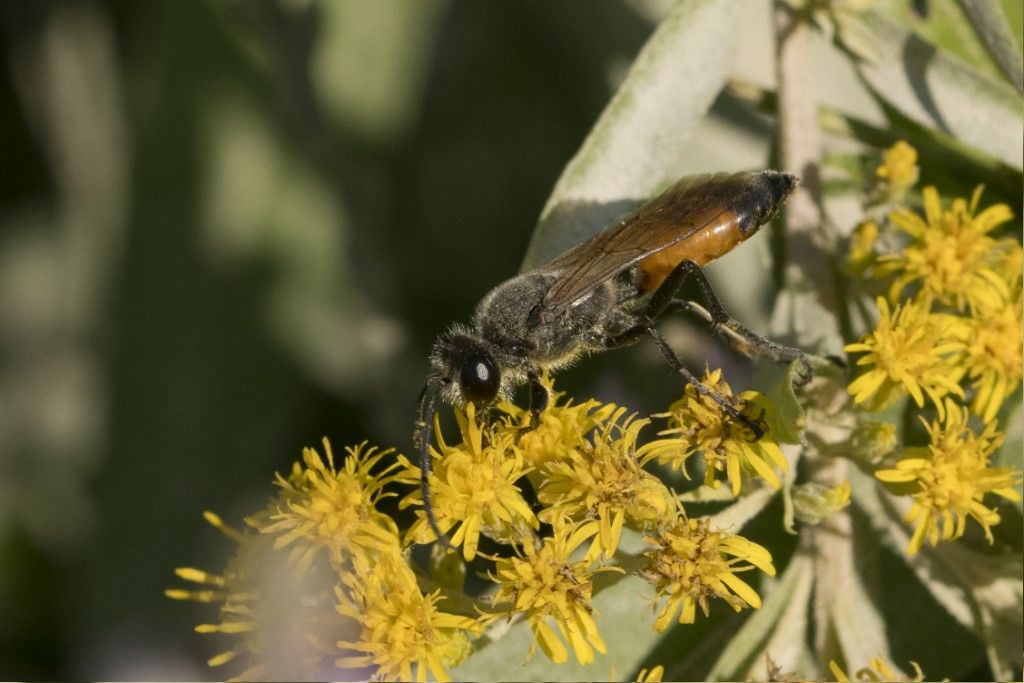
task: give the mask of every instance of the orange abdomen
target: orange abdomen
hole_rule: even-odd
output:
[[[741,217],[733,211],[726,211],[721,214],[718,220],[680,240],[674,245],[652,254],[638,263],[640,274],[640,291],[645,292],[656,290],[679,263],[688,260],[703,266],[732,250],[737,245],[756,232],[756,228],[745,233],[741,229]]]

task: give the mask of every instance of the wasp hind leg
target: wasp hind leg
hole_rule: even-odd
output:
[[[757,334],[729,315],[721,303],[700,267],[691,261],[682,261],[669,275],[652,296],[645,313],[652,321],[668,313],[682,310],[692,313],[703,319],[738,352],[744,355],[766,357],[778,363],[797,363],[796,384],[802,387],[814,377],[810,362],[804,351],[780,344]],[[705,302],[703,306],[693,301],[676,298],[676,294],[688,278],[694,278]]]
[[[641,314],[635,324],[620,334],[606,340],[604,347],[610,349],[630,345],[645,336],[650,337],[655,343],[670,366],[685,379],[687,383],[692,384],[698,393],[712,400],[731,418],[740,422],[750,430],[753,436],[752,441],[757,441],[768,431],[761,415],[753,418],[745,414],[734,402],[703,384],[698,377],[688,370],[668,343],[654,326],[653,319],[648,318],[645,314]]]

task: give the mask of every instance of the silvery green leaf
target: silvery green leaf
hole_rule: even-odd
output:
[[[917,578],[951,616],[976,634],[986,646],[989,662],[997,679],[1007,679],[1015,666],[1019,668],[1023,660],[1020,646],[1024,633],[1024,568],[1019,554],[991,554],[978,552],[957,541],[943,541],[933,547],[926,543],[916,555],[906,558],[906,562]],[[851,470],[851,483],[855,489],[854,501],[868,516],[879,535],[879,540],[905,558],[911,532],[898,508],[901,501],[888,496],[869,475]]]
[[[995,456],[993,464],[997,466],[1021,468],[1021,455],[1024,449],[1024,407],[1019,401],[1006,418],[1005,423],[1005,441]],[[1024,482],[1018,481],[1015,487],[1021,497],[1013,502],[1019,510],[1024,509]]]
[[[724,649],[708,675],[708,680],[761,680],[765,678],[766,654],[783,671],[810,672],[816,664],[808,649],[806,637],[809,614],[808,610],[814,581],[813,562],[808,555],[798,552],[792,559],[779,579],[773,582],[765,582],[763,591],[766,596],[761,607],[752,614]]]
[[[819,627],[819,646],[823,651],[833,637],[845,662],[864,664],[876,658],[891,659],[885,620],[879,611],[866,576],[861,570],[865,562],[864,553],[877,553],[877,544],[873,542],[855,544],[856,526],[850,512],[842,512],[829,519],[827,530],[814,533],[816,579],[815,584],[815,620]]]
[[[686,140],[722,88],[731,67],[742,3],[726,0],[683,0],[676,5],[643,47],[619,89],[560,178],[544,208],[522,266],[525,270],[543,263],[610,224],[674,179],[671,167],[684,154]]]
[[[709,517],[709,521],[713,529],[719,529],[728,530],[732,533],[738,533],[741,528],[758,514],[766,507],[777,492],[767,484],[747,494],[742,496],[729,506]],[[783,446],[783,452],[791,462],[790,471],[794,471],[796,466],[793,460],[792,447]]]
[[[1024,168],[1024,113],[1021,99],[1010,85],[989,78],[949,53],[872,12],[866,12],[860,17],[870,31],[858,34],[860,39],[873,38],[872,48],[880,55],[877,60],[857,60],[858,70],[865,81],[880,97],[914,121],[947,134],[1018,169]]]
[[[999,2],[991,0],[960,0],[960,4],[981,41],[1007,78],[1019,93],[1024,94],[1024,67],[1022,67],[1021,55],[1013,36],[1013,31]]]

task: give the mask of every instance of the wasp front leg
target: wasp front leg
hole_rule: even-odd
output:
[[[540,371],[536,369],[530,369],[527,374],[530,391],[530,410],[531,416],[530,429],[536,428],[540,422],[540,416],[547,407],[549,400],[549,392],[542,382],[541,379]]]

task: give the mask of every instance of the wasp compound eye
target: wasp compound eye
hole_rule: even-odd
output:
[[[497,395],[500,384],[500,373],[495,363],[488,353],[474,353],[468,357],[462,366],[460,376],[460,388],[464,398],[478,405],[489,404]]]

